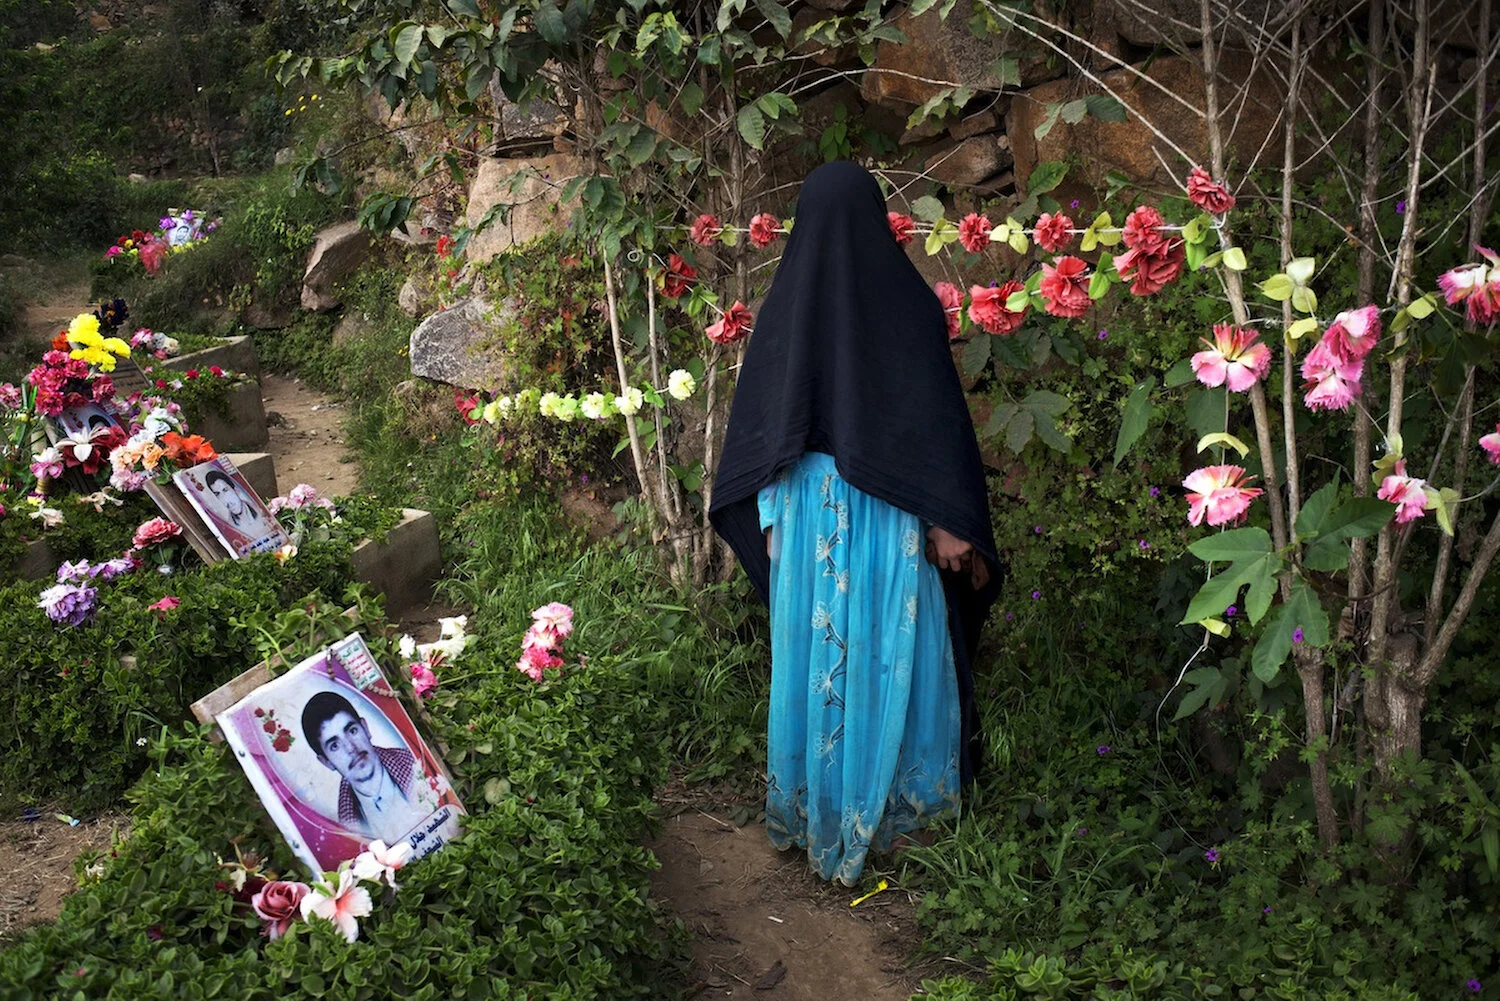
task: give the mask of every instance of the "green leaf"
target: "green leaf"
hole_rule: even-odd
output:
[[[768,20],[781,38],[785,39],[789,36],[792,25],[792,17],[788,10],[775,0],[755,0],[756,7]]]
[[[1058,427],[1053,417],[1037,411],[1034,415],[1034,423],[1037,436],[1047,445],[1054,450],[1065,456],[1071,451],[1072,443]]]
[[[1317,331],[1319,327],[1318,320],[1314,317],[1306,317],[1293,323],[1286,331],[1288,337],[1293,340],[1297,340],[1306,335]]]
[[[763,114],[758,106],[752,103],[741,108],[737,116],[737,127],[740,134],[746,143],[756,150],[763,150],[766,126]]]
[[[1300,312],[1311,314],[1316,311],[1318,302],[1316,294],[1312,289],[1305,287],[1297,287],[1292,291],[1291,298],[1292,307]]]
[[[1299,512],[1294,526],[1298,541],[1308,541],[1321,533],[1336,500],[1340,485],[1339,480],[1335,478],[1314,493],[1305,500]]]
[[[1441,530],[1451,537],[1454,533],[1454,513],[1460,497],[1459,493],[1450,486],[1435,490],[1429,486],[1426,490],[1426,509],[1434,510]]]
[[[1223,254],[1223,265],[1230,270],[1241,272],[1248,267],[1244,250],[1238,246],[1234,246],[1225,250]]]
[[[1315,258],[1306,257],[1292,259],[1286,266],[1286,274],[1295,285],[1305,287],[1312,277],[1315,271]]]
[[[1302,559],[1304,566],[1311,570],[1332,571],[1346,568],[1350,557],[1349,547],[1345,544],[1348,539],[1369,537],[1380,531],[1393,516],[1397,506],[1378,498],[1360,497],[1353,498],[1317,522],[1307,521],[1299,514],[1297,529],[1299,535],[1311,538]]]
[[[1022,408],[1018,411],[1007,424],[1006,435],[1006,447],[1011,454],[1019,456],[1032,437],[1034,428],[1034,416],[1031,410]]]
[[[1061,105],[1053,104],[1048,106],[1048,115],[1034,128],[1034,139],[1041,140],[1047,136],[1058,121]]]
[[[1083,99],[1088,114],[1101,121],[1119,123],[1127,120],[1128,110],[1119,100],[1112,96],[1100,94],[1089,96]]]
[[[984,369],[991,357],[990,344],[990,336],[980,331],[964,345],[961,355],[961,363],[963,371],[968,375],[976,375]]]
[[[423,36],[423,26],[408,21],[394,29],[391,38],[391,44],[393,55],[397,62],[403,65],[407,65],[411,63],[421,43]]]
[[[568,39],[568,29],[561,10],[550,0],[543,0],[534,13],[533,19],[538,32],[547,44],[561,47]]]
[[[1208,253],[1207,248],[1203,243],[1190,241],[1185,244],[1186,260],[1187,267],[1190,272],[1196,272],[1204,263]]]
[[[1227,390],[1222,386],[1214,388],[1196,388],[1190,391],[1185,402],[1186,419],[1189,427],[1200,437],[1225,429],[1226,415]]]
[[[934,6],[937,0],[913,0],[908,9],[909,16],[916,17],[921,15]]]
[[[1175,388],[1194,381],[1195,376],[1190,359],[1182,359],[1172,366],[1163,377],[1163,385],[1168,388]]]
[[[1082,99],[1065,102],[1060,108],[1060,118],[1069,125],[1079,124],[1087,115],[1089,110],[1088,103]]]
[[[1268,609],[1276,588],[1276,576],[1282,564],[1266,531],[1257,526],[1230,530],[1199,540],[1188,548],[1204,562],[1227,562],[1231,565],[1208,579],[1193,598],[1180,624],[1189,624],[1220,615],[1229,605],[1234,604],[1241,588],[1249,585],[1245,606],[1251,624],[1257,623]]]
[[[1219,431],[1203,436],[1197,443],[1196,450],[1199,454],[1207,449],[1216,445],[1223,445],[1235,449],[1242,459],[1248,452],[1250,448],[1239,438],[1227,432]]]
[[[682,88],[679,94],[679,104],[685,114],[691,117],[698,115],[704,100],[704,93],[701,87],[695,82],[688,81]]]
[[[1413,301],[1407,305],[1406,309],[1412,318],[1419,320],[1431,315],[1436,307],[1434,295],[1430,293]]]
[[[1010,294],[1007,298],[1005,305],[1006,310],[1012,312],[1019,312],[1029,307],[1030,303],[1030,296],[1024,289]]]
[[[1037,390],[1028,395],[1022,402],[1022,406],[1055,417],[1060,416],[1071,407],[1071,402],[1065,397],[1053,392],[1045,390]]]
[[[1065,178],[1069,170],[1069,164],[1062,161],[1044,161],[1035,167],[1027,180],[1026,187],[1027,194],[1036,195],[1054,190]]]
[[[1123,458],[1144,433],[1149,425],[1151,413],[1151,394],[1155,386],[1156,381],[1154,377],[1149,377],[1134,387],[1126,401],[1114,451],[1112,466],[1117,468]]]
[[[915,217],[923,221],[930,223],[942,218],[945,210],[941,201],[934,196],[926,195],[915,200],[912,204],[912,212]]]
[[[1266,296],[1276,301],[1285,301],[1290,298],[1295,288],[1293,281],[1286,274],[1277,273],[1259,284],[1259,287]]]
[[[1007,426],[1010,421],[1019,411],[1019,406],[1011,401],[995,406],[985,426],[983,433],[984,437],[989,438],[996,436]]]
[[[641,126],[631,138],[625,150],[625,157],[631,167],[639,167],[651,159],[657,149],[657,138],[655,133],[649,128]]]
[[[998,82],[1001,89],[1008,87],[1020,88],[1022,80],[1019,60],[1013,57],[1001,57],[992,64],[990,71]]]
[[[1195,687],[1183,697],[1172,720],[1175,722],[1193,714],[1206,704],[1217,704],[1227,686],[1224,676],[1217,667],[1194,668],[1183,679]]]
[[[1292,583],[1289,599],[1273,615],[1252,654],[1252,670],[1255,676],[1265,684],[1273,681],[1290,653],[1294,644],[1296,631],[1302,630],[1302,642],[1314,647],[1323,647],[1329,643],[1329,623],[1327,615],[1313,590],[1300,577]]]

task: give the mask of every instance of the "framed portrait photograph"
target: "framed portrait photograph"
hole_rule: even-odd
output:
[[[86,441],[115,428],[128,432],[113,414],[97,403],[89,403],[83,406],[62,410],[57,416],[48,418],[46,424],[49,441],[54,444],[67,439],[77,442]]]
[[[274,552],[290,543],[290,537],[228,457],[221,455],[213,459],[174,474],[172,480],[206,525],[232,558],[238,559],[252,553]]]
[[[341,862],[355,857],[372,841],[410,844],[414,860],[436,850],[458,835],[463,810],[442,760],[430,749],[379,668],[360,634],[356,633],[253,690],[214,717],[265,806],[292,849],[314,873],[334,870]]]

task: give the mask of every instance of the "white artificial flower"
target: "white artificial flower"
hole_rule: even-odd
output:
[[[581,409],[583,416],[591,420],[599,420],[607,415],[607,406],[603,392],[593,392],[584,397],[581,403]]]
[[[396,871],[409,861],[412,849],[409,843],[404,841],[389,847],[381,839],[370,843],[365,851],[354,859],[351,869],[357,879],[378,882],[385,881],[393,890],[399,888],[395,880]]]
[[[639,412],[644,404],[644,394],[638,387],[628,387],[621,396],[616,397],[615,406],[619,413],[625,416],[630,416]]]
[[[684,369],[677,369],[670,374],[668,382],[668,392],[674,399],[685,400],[694,394],[698,385],[692,374]]]
[[[462,638],[466,635],[467,619],[466,614],[456,616],[439,618],[440,633],[443,638]]]
[[[541,395],[538,406],[539,412],[542,416],[551,417],[556,416],[557,406],[561,400],[560,395],[552,391]]]
[[[398,649],[401,656],[404,660],[410,660],[415,656],[417,644],[411,635],[402,634],[398,643]]]
[[[367,890],[358,885],[359,880],[351,870],[346,868],[339,872],[337,885],[331,885],[325,880],[319,880],[302,899],[300,909],[304,920],[317,917],[330,921],[349,942],[355,942],[358,936],[358,918],[366,916],[372,912],[372,902]]]
[[[59,527],[66,522],[63,514],[59,509],[48,507],[42,507],[30,514],[31,518],[40,520],[44,528],[49,529]]]
[[[482,410],[482,418],[487,424],[494,425],[499,422],[501,415],[497,401],[490,401]]]

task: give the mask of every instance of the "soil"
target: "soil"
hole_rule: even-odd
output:
[[[308,483],[325,495],[336,497],[353,494],[358,488],[359,469],[348,449],[342,423],[346,414],[344,405],[309,387],[296,378],[262,372],[261,383],[263,403],[267,418],[269,442],[265,449],[273,456],[279,489],[283,495],[298,483]]]
[[[746,808],[714,809],[694,801],[693,792],[670,787],[657,797],[670,814],[659,837],[647,844],[662,864],[653,878],[653,893],[669,914],[681,919],[694,937],[687,995],[691,998],[766,999],[770,1001],[906,1001],[935,970],[909,964],[906,952],[921,939],[913,918],[913,896],[894,886],[850,907],[864,892],[816,878],[801,851],[777,852],[760,823],[735,824]]]
[[[55,816],[64,808],[54,804],[25,813],[26,819],[0,820],[0,942],[29,925],[54,920],[60,911],[64,897],[75,888],[74,861],[83,854],[109,851],[115,837],[125,835],[130,820],[126,814],[111,812],[71,825]]]

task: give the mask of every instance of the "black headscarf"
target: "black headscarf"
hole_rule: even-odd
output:
[[[975,592],[968,574],[943,573],[965,730],[964,778],[970,778],[978,761],[978,733],[971,665],[982,623],[1003,577],[991,530],[983,469],[970,415],[949,348],[942,305],[890,233],[883,196],[875,179],[856,163],[836,162],[816,168],[803,184],[792,231],[771,288],[758,316],[738,382],[709,514],[717,531],[731,545],[761,597],[768,600],[770,566],[757,512],[756,493],[808,451],[831,454],[845,482],[969,543],[990,566],[989,585]]]

